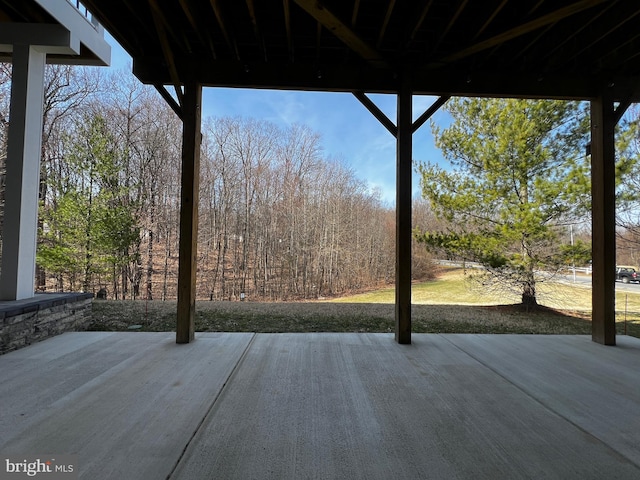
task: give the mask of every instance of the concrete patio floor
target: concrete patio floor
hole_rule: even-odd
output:
[[[176,346],[173,333],[118,333],[86,332],[65,334],[0,357],[0,455],[76,454],[81,479],[456,479],[640,479],[640,339],[618,336],[618,347],[604,347],[583,336],[444,335],[413,334],[413,345],[396,345],[391,334],[288,334],[198,333],[195,343]]]

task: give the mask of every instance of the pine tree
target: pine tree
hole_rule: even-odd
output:
[[[438,249],[451,255],[478,261],[486,268],[484,277],[513,288],[521,294],[522,303],[528,307],[537,305],[536,290],[536,272],[541,269],[557,269],[568,256],[590,251],[584,243],[578,248],[563,248],[558,238],[564,225],[584,215],[589,206],[589,164],[584,152],[588,119],[579,103],[572,102],[465,98],[453,100],[446,106],[453,120],[447,128],[433,127],[436,143],[453,168],[447,169],[428,163],[419,164],[423,196],[429,200],[436,215],[448,221],[450,226],[447,231],[415,233],[430,249]]]
[[[83,291],[91,291],[95,288],[94,276],[117,276],[118,267],[129,261],[128,252],[130,247],[140,234],[134,215],[135,205],[131,204],[119,163],[122,157],[104,118],[98,115],[87,115],[81,122],[77,122],[74,131],[66,138],[65,159],[65,172],[56,182],[54,200],[49,204],[43,204],[40,213],[43,223],[37,261],[48,271],[70,279],[70,288],[77,288],[79,283]]]

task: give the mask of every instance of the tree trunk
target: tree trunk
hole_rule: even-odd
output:
[[[152,194],[152,201],[150,211],[150,227],[148,231],[147,265],[146,272],[146,300],[153,300],[153,266],[154,256],[153,258],[154,241],[155,215],[155,201],[154,194]]]
[[[534,276],[533,272],[527,272],[525,281],[523,283],[522,299],[522,303],[527,309],[534,308],[538,305],[536,297],[536,288]]]
[[[163,301],[167,301],[168,286],[168,282],[169,260],[171,252],[170,241],[170,234],[169,227],[167,227],[165,242],[164,258],[163,275],[162,300]]]
[[[92,258],[92,217],[93,185],[92,171],[90,174],[87,219],[85,234],[85,262],[84,269],[83,292],[87,293],[91,291],[91,280]]]

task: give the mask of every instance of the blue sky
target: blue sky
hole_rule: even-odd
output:
[[[371,189],[376,188],[380,189],[384,203],[395,205],[395,139],[351,93],[311,92],[217,88],[205,88],[203,92],[203,117],[240,116],[266,120],[283,127],[297,123],[306,125],[321,135],[321,143],[326,157],[339,159],[353,170],[358,178],[364,181]],[[413,161],[443,162],[441,154],[435,147],[428,121],[413,136]],[[112,47],[112,68],[130,70],[131,59],[109,34],[105,37]],[[396,113],[396,95],[369,95],[378,107],[395,123]],[[414,119],[422,114],[434,101],[436,97],[416,96],[413,102]],[[441,110],[431,118],[438,124],[447,123],[447,114]],[[419,192],[418,175],[413,171],[414,196]]]

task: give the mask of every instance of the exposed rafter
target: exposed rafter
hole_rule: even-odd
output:
[[[294,60],[294,52],[293,41],[291,25],[290,0],[283,0],[284,18],[285,27],[287,40],[287,44],[289,55],[289,59],[292,64]]]
[[[556,22],[607,1],[608,0],[582,0],[566,7],[561,8],[553,12],[499,34],[454,53],[446,56],[431,66],[436,66],[442,63],[450,63],[491,48]]]
[[[352,12],[351,23],[351,27],[355,27],[356,24],[359,11],[360,4],[360,0],[354,0],[354,4]]]
[[[187,19],[202,42],[204,44],[208,47],[214,60],[217,58],[215,47],[212,39],[208,32],[208,30],[200,27],[200,23],[197,19],[197,15],[192,11],[192,3],[187,0],[179,0],[180,4]]]
[[[383,41],[386,30],[396,2],[396,0],[389,0],[389,2],[380,32],[378,36],[378,41],[377,39],[376,47],[379,49]]]
[[[139,3],[133,5],[130,1],[126,1],[125,4],[126,12],[124,12],[125,15],[129,15],[135,19],[140,23],[142,28],[141,33],[143,32],[148,35],[153,35],[154,29],[152,22],[146,22],[142,19],[145,18],[139,12],[138,7]],[[110,24],[104,24],[105,28],[109,28],[108,25]],[[98,12],[94,12],[95,15]]]
[[[519,59],[526,54],[527,51],[537,45],[540,39],[546,35],[550,30],[556,26],[556,23],[552,23],[540,31],[524,48],[520,50],[520,52],[514,55],[514,59]]]
[[[635,58],[640,57],[640,52],[632,47],[640,42],[640,31],[639,33],[626,39],[623,43],[619,44],[616,49],[598,57],[598,63],[605,65],[625,63],[629,62]]]
[[[123,47],[124,48],[129,51],[133,51],[140,48],[140,45],[136,42],[125,38],[121,29],[116,23],[111,22],[109,18],[106,18],[104,22],[102,22],[103,26],[114,35],[119,38],[123,38],[124,39],[120,42]],[[93,14],[98,15],[105,16],[100,8],[96,10],[94,7]],[[153,29],[145,25],[145,30],[149,35],[153,35]],[[128,8],[128,4],[124,6]]]
[[[460,0],[458,7],[440,36],[440,37],[436,43],[435,50],[440,45],[455,23],[463,11],[467,4],[468,0]]]
[[[183,94],[181,86],[181,80],[176,65],[172,49],[167,36],[164,26],[163,15],[157,3],[157,0],[148,0],[151,11],[158,36],[160,40],[161,47],[168,67],[169,72],[180,106],[183,104]]]
[[[417,34],[426,18],[429,11],[434,1],[435,0],[427,0],[419,15],[411,32],[409,39],[408,46],[413,42]]]
[[[502,10],[509,0],[502,0],[501,4],[494,10],[490,16],[480,28],[477,32],[473,38],[474,40],[478,38],[486,29],[500,12]]]
[[[316,62],[318,62],[320,58],[321,46],[321,42],[323,26],[320,22],[316,22]]]
[[[597,44],[603,41],[606,37],[610,35],[618,28],[625,23],[630,21],[640,15],[640,8],[638,10],[626,16],[621,20],[619,24],[610,28],[588,43],[583,45],[581,49],[575,53],[569,58],[564,61],[570,61],[579,57],[583,53],[587,51]]]
[[[176,78],[193,72],[202,83],[208,85],[336,91],[349,91],[353,88],[373,92],[394,93],[398,87],[398,76],[403,69],[413,72],[416,93],[435,95],[449,94],[479,96],[495,94],[535,97],[589,98],[601,82],[623,85],[640,76],[639,40],[636,25],[640,8],[635,0],[483,0],[416,0],[412,2],[345,0],[155,0],[155,20],[147,1],[125,0],[83,0],[89,8],[95,7],[98,20],[105,18],[107,27],[132,55],[136,74],[147,83],[177,84]],[[10,11],[22,12],[22,3],[0,0],[0,4],[12,3]],[[616,87],[615,98],[623,98],[629,89]]]
[[[551,57],[568,42],[575,38],[579,34],[584,30],[591,27],[591,25],[596,23],[601,16],[603,15],[612,7],[618,2],[614,1],[610,5],[606,5],[599,14],[592,16],[591,19],[583,23],[572,31],[566,33],[564,40],[560,42],[550,50],[545,56],[545,58]]]
[[[175,23],[167,18],[165,8],[158,5],[157,0],[153,0],[153,2],[148,2],[154,5],[152,10],[157,19],[159,19],[162,25],[164,33],[169,35],[178,47],[181,50],[188,53],[192,53],[192,49],[188,39],[187,40],[186,32],[180,29],[175,28]],[[127,3],[129,9],[135,12],[133,4]]]
[[[255,37],[261,48],[263,52],[265,62],[268,61],[267,53],[265,44],[260,29],[258,22],[257,17],[254,0],[246,0],[246,2],[254,33]]]
[[[387,67],[388,63],[380,52],[371,46],[329,10],[319,1],[315,0],[294,0],[298,5],[319,22],[333,34],[366,61],[373,65],[381,67]]]
[[[528,11],[527,15],[531,15],[536,12],[535,11],[539,9],[545,1],[546,0],[539,0],[537,4],[536,4]]]
[[[210,3],[214,12],[224,38],[229,48],[234,54],[237,60],[241,60],[237,45],[235,41],[231,36],[221,8],[219,0],[210,0]]]

